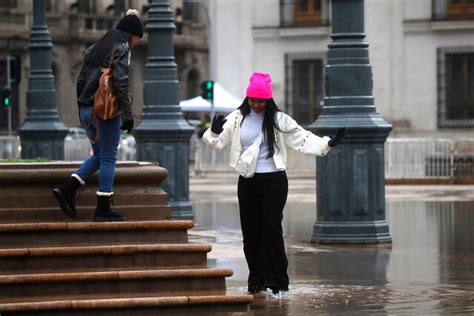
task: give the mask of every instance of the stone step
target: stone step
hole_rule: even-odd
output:
[[[17,273],[33,273],[57,271],[65,272],[77,270],[118,269],[124,270],[139,269],[151,269],[190,268],[207,268],[207,253],[211,251],[211,245],[201,244],[144,244],[130,245],[90,246],[63,247],[24,248],[8,249],[0,249],[0,275],[7,275]]]
[[[161,296],[225,295],[225,278],[233,274],[232,269],[187,269],[116,271],[82,272],[31,274],[13,274],[0,276],[0,303],[7,303],[25,298],[48,297],[52,300],[58,299],[62,296],[74,295],[78,297],[94,295],[106,295],[110,297],[126,294],[130,296],[150,295]]]
[[[52,163],[17,163],[13,164],[5,163],[0,163],[0,198],[2,202],[0,206],[0,222],[29,222],[68,221],[67,217],[61,213],[58,203],[53,196],[52,189],[66,181],[73,171],[79,167],[80,163],[60,162]],[[167,170],[152,162],[117,162],[114,184],[114,206],[116,210],[124,213],[132,220],[158,220],[169,219],[171,215],[171,210],[168,204],[168,195],[161,187],[161,183],[167,178]],[[76,202],[80,219],[86,219],[91,220],[96,203],[96,194],[98,177],[95,173],[87,180],[84,188]]]
[[[234,293],[227,293],[224,295],[166,296],[149,296],[145,295],[141,296],[117,297],[101,297],[96,295],[92,298],[81,298],[73,297],[54,300],[43,299],[39,301],[37,300],[18,300],[14,302],[0,303],[0,314],[4,313],[9,315],[15,313],[21,313],[21,315],[33,315],[37,316],[54,314],[55,315],[83,315],[91,313],[95,314],[101,312],[100,315],[116,315],[121,312],[125,315],[133,315],[140,311],[140,316],[144,311],[149,315],[161,315],[165,312],[170,315],[173,315],[177,308],[185,307],[187,312],[194,306],[206,307],[202,312],[209,312],[209,307],[218,308],[217,312],[230,305],[239,304],[248,304],[253,302],[253,296],[244,294]]]
[[[45,209],[50,208],[59,210],[58,202],[54,197],[52,191],[55,185],[44,188],[39,193],[39,188],[34,188],[24,184],[21,190],[13,186],[2,188],[2,195],[8,196],[8,202],[0,206],[0,210],[31,208],[41,208]],[[168,198],[166,193],[159,188],[154,189],[157,192],[138,192],[138,188],[130,188],[124,185],[120,186],[117,184],[117,189],[114,188],[113,202],[115,207],[126,206],[133,208],[135,205],[142,206],[168,206]],[[76,203],[79,208],[84,207],[95,208],[97,201],[97,187],[93,186],[89,186],[82,191],[78,193]],[[27,197],[28,203],[24,204]],[[145,185],[141,189],[146,190]]]
[[[132,244],[180,243],[188,243],[187,230],[194,226],[193,221],[181,220],[167,220],[165,221],[137,221],[115,222],[65,222],[43,223],[28,223],[0,224],[0,249],[43,247],[66,246],[105,245]]]
[[[44,207],[29,207],[4,209],[0,208],[0,223],[18,223],[59,222],[82,221],[93,221],[95,209],[95,204],[88,206],[82,206],[78,205],[76,208],[77,212],[77,217],[73,220],[67,217],[60,209],[55,199],[54,206]],[[114,200],[113,210],[119,213],[127,216],[129,221],[154,220],[166,220],[171,218],[171,211],[168,205],[126,205],[117,205]]]

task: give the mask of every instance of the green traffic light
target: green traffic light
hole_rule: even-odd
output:
[[[3,103],[4,107],[9,107],[11,103],[11,92],[9,88],[5,86],[4,86],[2,91],[2,95]]]
[[[213,94],[214,86],[214,81],[210,80],[206,80],[202,82],[200,86],[202,91],[201,93],[201,97],[207,100],[213,100],[213,98],[214,92]]]

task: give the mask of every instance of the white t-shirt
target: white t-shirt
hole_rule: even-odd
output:
[[[264,112],[256,113],[251,109],[250,113],[245,117],[242,123],[241,127],[240,138],[243,150],[246,150],[254,141],[262,129],[263,122],[264,116]],[[273,157],[267,159],[269,152],[265,137],[264,137],[260,145],[259,150],[259,155],[256,168],[256,173],[266,173],[278,171],[276,167],[274,162]]]

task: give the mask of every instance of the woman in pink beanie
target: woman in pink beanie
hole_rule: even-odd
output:
[[[297,122],[278,108],[273,99],[270,74],[253,72],[246,90],[246,97],[241,106],[226,117],[219,115],[213,118],[212,125],[203,135],[203,140],[210,148],[221,149],[230,143],[230,158],[229,165],[237,170],[240,175],[238,183],[238,196],[245,257],[249,268],[248,292],[254,294],[269,289],[275,294],[281,291],[288,291],[289,280],[287,272],[288,262],[285,251],[282,226],[283,212],[288,192],[288,183],[285,171],[287,163],[287,149],[291,148],[303,153],[324,156],[342,140],[346,129],[341,127],[333,138],[317,136],[301,127]]]

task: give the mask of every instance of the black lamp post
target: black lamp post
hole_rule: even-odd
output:
[[[333,135],[339,126],[347,126],[346,135],[341,144],[337,146],[325,157],[318,157],[316,170],[317,186],[317,219],[313,227],[312,243],[390,243],[391,239],[388,225],[385,219],[384,162],[384,144],[392,126],[383,119],[376,111],[372,94],[373,86],[371,66],[369,62],[368,44],[365,40],[364,25],[364,0],[332,0],[332,41],[329,45],[328,58],[325,77],[325,89],[326,95],[321,114],[317,120],[311,124],[310,129],[320,135]]]
[[[144,87],[144,103],[141,121],[133,133],[137,142],[137,160],[156,161],[167,169],[169,174],[163,186],[169,197],[172,210],[172,217],[178,219],[189,219],[194,217],[189,199],[189,169],[190,139],[194,129],[183,119],[179,103],[177,68],[174,56],[173,35],[175,28],[169,2],[165,0],[151,0],[149,12],[149,18],[146,27],[148,34],[148,53],[147,72]]]
[[[25,121],[17,130],[21,140],[21,157],[25,159],[30,159],[40,157],[49,159],[60,160],[64,159],[64,139],[68,131],[66,127],[59,119],[57,104],[56,91],[54,81],[54,76],[52,70],[51,48],[52,46],[51,37],[47,27],[45,15],[44,0],[34,0],[33,5],[33,23],[29,45],[30,53],[30,74],[28,83],[27,98],[27,111]]]

